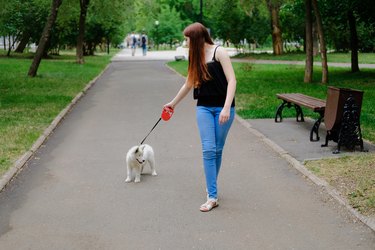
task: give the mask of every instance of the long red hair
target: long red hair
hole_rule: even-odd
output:
[[[200,23],[196,22],[186,27],[183,34],[190,39],[189,46],[189,54],[188,77],[188,85],[195,88],[200,87],[202,81],[206,81],[211,78],[209,74],[205,60],[205,53],[204,48],[206,43],[213,45],[214,44],[205,26]]]

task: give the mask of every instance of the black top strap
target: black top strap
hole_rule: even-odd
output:
[[[212,60],[215,61],[216,61],[216,52],[217,48],[221,45],[219,45],[215,48]]]

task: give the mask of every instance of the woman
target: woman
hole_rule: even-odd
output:
[[[235,105],[234,98],[236,87],[236,80],[233,68],[229,57],[225,49],[219,46],[215,46],[206,28],[201,23],[194,23],[185,28],[184,34],[189,50],[189,62],[187,79],[173,100],[164,106],[174,109],[179,102],[193,89],[194,95],[194,99],[197,99],[196,116],[199,129],[202,146],[204,169],[206,180],[207,202],[201,205],[200,211],[206,212],[218,206],[217,183],[218,176],[221,165],[222,153],[226,138],[234,118],[235,112]]]

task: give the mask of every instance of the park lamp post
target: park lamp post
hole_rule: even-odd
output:
[[[158,33],[159,22],[157,19],[155,22],[156,32],[155,43],[156,41],[157,51],[159,48],[159,43],[158,38],[159,34]]]

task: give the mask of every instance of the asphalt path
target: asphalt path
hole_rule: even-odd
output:
[[[82,99],[74,107],[16,178],[0,194],[0,249],[199,249],[375,249],[375,235],[373,231],[354,217],[321,189],[304,177],[262,141],[236,120],[228,136],[219,183],[220,206],[209,213],[201,213],[198,208],[206,199],[199,138],[195,118],[194,100],[189,96],[177,107],[171,120],[167,122],[162,121],[146,141],[155,150],[158,176],[151,176],[148,168],[140,183],[126,183],[125,154],[130,147],[138,144],[159,118],[162,106],[174,96],[184,81],[182,77],[166,67],[164,60],[115,60]]]

